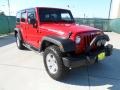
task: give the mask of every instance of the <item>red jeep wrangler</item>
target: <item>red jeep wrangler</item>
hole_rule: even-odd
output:
[[[19,49],[23,49],[26,47],[32,50],[34,50],[40,52],[44,52],[44,64],[47,72],[53,79],[58,80],[62,78],[66,71],[70,70],[69,69],[82,66],[92,64],[99,61],[99,60],[103,60],[106,56],[110,56],[112,53],[113,46],[109,44],[107,46],[105,42],[109,41],[109,37],[103,33],[104,32],[100,30],[95,28],[83,25],[79,25],[75,24],[75,21],[70,11],[65,9],[51,8],[39,7],[35,7],[37,8],[33,8],[22,10],[18,12],[16,17],[17,19],[16,23],[15,34],[17,46]]]

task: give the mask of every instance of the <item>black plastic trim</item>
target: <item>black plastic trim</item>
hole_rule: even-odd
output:
[[[108,35],[104,34],[103,35],[99,35],[94,38],[91,42],[89,46],[87,47],[86,52],[87,53],[91,50],[92,46],[97,43],[97,41],[101,40],[105,39],[103,40],[109,41],[110,40]]]
[[[106,56],[108,56],[112,55],[113,47],[113,45],[109,44],[105,47]]]
[[[89,52],[89,54],[86,54],[78,56],[73,56],[65,57],[61,58],[63,59],[63,62],[65,66],[70,68],[74,68],[82,66],[91,65],[89,64],[94,64],[97,59],[98,54],[102,53],[100,52],[105,52],[106,57],[107,56],[110,56],[112,54],[113,46],[109,44],[108,45],[104,47],[104,48],[100,50],[96,50],[95,52]]]
[[[44,46],[45,41],[46,42],[49,42],[58,46],[59,46],[61,51],[64,52],[70,52],[75,51],[75,44],[72,40],[68,39],[65,39],[57,37],[51,36],[46,36],[48,37],[44,37],[42,40],[42,42],[40,46],[41,46],[40,51],[42,51]]]
[[[89,57],[88,56],[89,60],[86,59],[88,58],[84,55],[85,56],[73,57],[65,57],[61,58],[63,59],[63,62],[66,67],[73,68],[84,66],[92,64],[94,64],[96,60],[96,57],[93,56]]]
[[[18,33],[20,41],[21,40],[23,40],[21,32],[19,28],[14,28],[14,33],[16,38],[16,33]]]

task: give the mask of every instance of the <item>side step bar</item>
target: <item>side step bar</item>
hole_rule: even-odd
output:
[[[23,46],[24,46],[28,49],[35,52],[36,53],[40,54],[39,51],[40,50],[33,47],[30,45],[24,43]]]

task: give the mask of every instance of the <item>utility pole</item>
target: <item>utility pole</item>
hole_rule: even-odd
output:
[[[108,19],[110,19],[111,11],[112,4],[113,0],[110,0],[109,12]]]
[[[9,34],[11,32],[10,27],[10,2],[11,1],[7,0],[8,2],[8,9],[9,15],[7,16],[8,18],[7,17],[8,23]]]
[[[9,0],[8,1],[8,5],[9,17],[10,15],[10,4]]]
[[[70,0],[67,0],[67,5],[66,6],[69,10],[70,8]]]
[[[109,30],[110,28],[110,22],[111,10],[113,0],[110,0],[109,12],[108,17],[108,23],[107,27],[108,25],[107,29]]]
[[[70,5],[67,5],[68,8],[70,8]]]

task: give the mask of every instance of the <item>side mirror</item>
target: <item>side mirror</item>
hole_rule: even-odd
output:
[[[36,24],[36,19],[32,18],[31,17],[29,23],[32,24]]]
[[[37,27],[37,23],[36,19],[32,18],[31,17],[28,21],[30,25],[31,23],[35,29]]]
[[[28,23],[33,25],[34,28],[38,27],[37,26],[37,22],[34,14],[30,14],[28,17]]]

